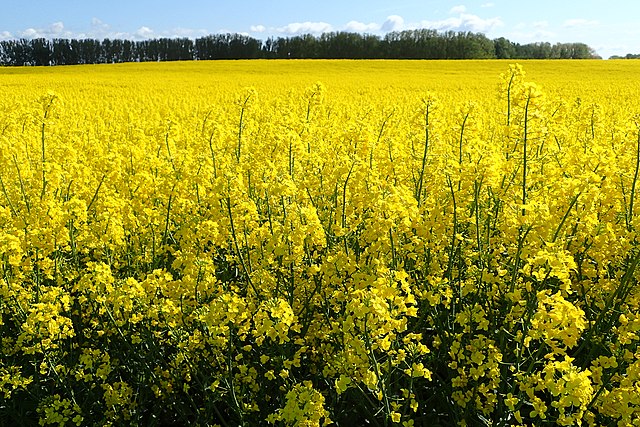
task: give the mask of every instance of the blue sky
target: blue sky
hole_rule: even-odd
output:
[[[640,53],[640,1],[611,0],[607,1],[520,0],[339,0],[310,1],[300,0],[229,0],[225,1],[185,0],[180,1],[158,0],[15,0],[3,5],[0,17],[0,39],[25,38],[118,38],[141,39],[159,37],[199,37],[211,33],[230,32],[246,34],[261,39],[271,36],[288,36],[305,33],[319,34],[328,31],[353,31],[384,35],[387,31],[421,28],[481,32],[492,38],[503,36],[515,42],[526,43],[538,41],[587,43],[605,58],[615,54]]]

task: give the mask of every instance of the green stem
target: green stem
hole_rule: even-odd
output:
[[[46,176],[45,165],[46,161],[45,152],[45,125],[44,120],[41,127],[41,147],[42,155],[41,159],[42,167],[42,187],[40,199],[43,200],[46,189]],[[45,119],[47,114],[45,113]]]
[[[415,197],[420,208],[422,200],[421,200],[423,188],[423,183],[428,151],[429,143],[429,117],[431,104],[427,102],[426,106],[425,117],[425,141],[421,168]]]
[[[228,216],[229,216],[231,230],[232,232],[232,237],[236,253],[243,269],[247,282],[253,290],[258,299],[261,300],[261,295],[255,287],[251,279],[250,275],[243,257],[239,247],[235,226],[231,209],[231,204],[230,197],[227,197],[226,200]]]
[[[632,228],[633,218],[633,214],[635,193],[636,185],[640,168],[640,129],[639,129],[637,137],[636,162],[633,180],[630,195],[628,222],[628,229],[630,232]]]
[[[569,206],[556,230],[552,239],[552,243],[555,243],[560,232],[564,224],[567,219],[570,212],[575,205],[578,199],[581,194],[581,192],[577,194],[576,194],[571,201]]]
[[[374,149],[380,141],[382,137],[384,129],[388,121],[392,116],[394,112],[392,112],[385,118],[380,128],[378,136],[376,142],[373,146],[370,152],[369,161],[370,170],[371,169],[373,169],[373,159]]]
[[[524,124],[523,149],[523,165],[522,200],[522,216],[526,216],[526,211],[525,207],[527,194],[526,188],[527,168],[527,153],[528,131],[528,110],[531,97],[528,97],[526,103],[525,107]]]
[[[16,210],[6,190],[6,188],[3,181],[1,175],[0,177],[0,185],[2,189],[4,195],[6,199],[12,213],[14,217],[18,217],[17,211]]]
[[[97,187],[91,200],[87,207],[87,212],[89,211],[93,204],[96,200],[100,189],[106,177],[106,173],[105,175],[104,173],[99,183],[98,187]]]
[[[243,122],[244,120],[244,115],[246,107],[248,102],[252,95],[248,95],[244,101],[241,109],[238,128],[238,139],[236,151],[236,157],[238,164],[240,161],[241,152],[242,138],[242,134],[244,126]]]
[[[512,73],[507,87],[507,126],[510,126],[511,108],[511,89],[513,82],[515,78],[515,75],[516,74]]]
[[[18,181],[19,179],[20,188],[27,210],[28,213],[30,213],[30,205],[25,189],[24,182],[22,178],[20,169],[18,164],[16,155],[15,154],[11,157],[13,157],[13,161],[17,171]]]

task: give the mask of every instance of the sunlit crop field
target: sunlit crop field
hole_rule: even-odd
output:
[[[640,69],[634,61],[525,61],[520,66],[501,61],[224,61],[0,69],[0,425],[84,425],[357,426],[367,421],[371,426],[526,425],[640,425],[640,238]]]

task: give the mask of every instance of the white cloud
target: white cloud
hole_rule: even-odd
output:
[[[592,27],[596,26],[600,23],[599,22],[595,20],[589,20],[577,18],[578,19],[571,19],[565,20],[562,26],[566,28],[577,28]]]
[[[199,29],[183,28],[179,27],[169,31],[160,33],[162,37],[177,38],[189,38],[193,39],[204,36],[208,35],[210,33],[205,29]]]
[[[449,13],[458,16],[454,16],[440,20],[423,20],[417,23],[412,23],[404,26],[409,29],[426,28],[441,31],[466,31],[486,33],[496,28],[504,25],[503,21],[498,17],[486,18],[482,18],[474,14],[468,13],[465,5],[456,5],[450,9]]]
[[[32,28],[28,28],[20,33],[21,36],[25,38],[36,38],[41,37],[41,33],[36,29]]]
[[[542,20],[544,21],[535,21],[531,23],[520,22],[513,26],[512,31],[507,32],[504,36],[514,42],[524,43],[541,42],[547,42],[554,43],[560,41],[557,34],[551,30],[550,22]]]
[[[74,34],[70,31],[66,30],[63,22],[60,21],[52,23],[48,28],[28,28],[18,33],[19,37],[30,39],[41,38],[53,39],[54,38],[71,38]]]
[[[102,33],[108,33],[110,30],[110,26],[99,19],[94,17],[91,21],[91,28],[93,32]]]
[[[539,42],[548,42],[553,43],[558,42],[558,35],[552,31],[544,30],[529,30],[523,29],[525,30],[519,30],[513,31],[505,35],[505,37],[514,42],[526,43]]]
[[[344,31],[355,32],[372,32],[380,30],[380,25],[375,23],[371,23],[367,24],[357,21],[349,21],[344,27]]]
[[[491,8],[495,6],[495,3],[491,2],[489,2],[482,4],[481,7],[484,8]]]
[[[208,29],[185,28],[179,27],[161,31],[156,31],[146,26],[142,26],[133,32],[114,31],[110,25],[95,17],[91,19],[89,27],[82,31],[73,31],[67,28],[63,22],[55,22],[45,28],[28,28],[13,34],[6,31],[0,33],[0,40],[5,39],[25,38],[28,39],[43,38],[50,39],[60,38],[71,39],[83,39],[88,38],[100,40],[105,39],[117,39],[140,40],[156,38],[189,38],[193,39],[207,35],[211,33]]]
[[[142,26],[137,30],[134,33],[135,38],[140,39],[147,39],[155,37],[155,32],[150,28],[146,26]]]
[[[54,22],[50,27],[51,32],[54,34],[59,34],[63,32],[64,30],[64,26],[63,22]]]
[[[326,22],[314,22],[310,21],[290,23],[279,27],[268,27],[261,24],[251,25],[248,32],[242,32],[237,29],[220,29],[215,33],[235,33],[245,35],[269,35],[280,34],[284,35],[317,34],[335,31],[342,31],[379,34],[410,29],[427,28],[442,31],[450,30],[461,31],[486,32],[503,25],[500,17],[484,19],[466,12],[466,7],[459,5],[450,10],[458,15],[441,20],[406,23],[403,17],[398,15],[390,15],[381,23],[352,20],[341,26],[336,26]],[[27,38],[45,38],[50,39],[57,38],[78,39],[89,38],[101,40],[106,38],[115,39],[143,40],[157,38],[189,38],[193,39],[213,33],[206,29],[184,28],[179,27],[167,30],[157,30],[148,26],[141,26],[133,31],[118,31],[95,16],[82,31],[68,29],[63,22],[58,21],[44,28],[30,28],[13,33],[6,31],[0,33],[0,39]]]
[[[405,24],[405,20],[400,15],[390,15],[382,24],[374,23],[365,23],[353,20],[338,29],[345,31],[365,33],[370,32],[390,32],[408,29],[427,28],[442,31],[452,30],[457,31],[487,32],[504,25],[499,16],[485,19],[473,14],[466,13],[466,7],[461,5],[452,8],[451,12],[459,15],[442,20],[430,21],[426,20],[416,23]],[[300,23],[291,23],[281,27],[273,27],[267,28],[261,25],[250,26],[251,32],[276,32],[290,35],[311,33],[318,34],[335,30],[334,26],[325,22],[304,22]]]
[[[467,10],[466,6],[462,5],[457,5],[451,8],[449,13],[452,14],[461,14],[466,12]]]
[[[340,31],[364,33],[375,33],[388,27],[387,31],[395,29],[402,25],[403,19],[398,16],[388,18],[383,25],[376,23],[365,23],[353,20],[348,22],[343,26],[339,27],[335,27],[331,24],[324,22],[310,22],[292,23],[279,27],[267,27],[263,25],[254,25],[250,26],[251,33],[282,33],[288,35],[313,34],[317,35],[328,32],[336,31]]]
[[[109,39],[133,39],[133,36],[129,33],[123,32],[119,32],[112,30],[111,26],[98,18],[94,17],[91,20],[91,24],[88,31],[75,33],[68,38],[88,38],[100,40],[108,38]]]
[[[462,14],[460,18],[462,22],[461,29],[465,30],[467,29],[472,31],[481,32],[487,32],[495,28],[500,27],[504,25],[502,21],[499,17],[496,17],[484,19],[472,14]]]
[[[250,35],[249,33],[245,32],[229,30],[230,29],[221,28],[214,32],[216,34],[235,34],[249,37]]]
[[[404,29],[404,19],[398,15],[389,15],[382,24],[374,22],[367,23],[359,21],[352,20],[340,27],[324,22],[295,22],[279,27],[266,27],[263,25],[253,25],[249,28],[252,33],[280,33],[288,35],[312,34],[316,35],[328,32],[337,31],[341,31],[363,33],[379,33],[384,32],[399,31]]]
[[[499,17],[483,19],[476,15],[464,13],[462,13],[457,17],[453,17],[442,20],[434,21],[425,20],[411,27],[434,29],[440,31],[466,31],[486,33],[496,28],[505,25]]]
[[[381,30],[385,32],[398,31],[402,30],[404,26],[404,20],[401,16],[397,15],[389,15],[381,27]]]
[[[277,32],[289,34],[305,34],[309,33],[314,34],[320,34],[325,32],[329,32],[333,31],[332,25],[324,22],[308,22],[296,23],[290,23],[285,26],[276,28]]]

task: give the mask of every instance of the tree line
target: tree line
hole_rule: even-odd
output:
[[[183,38],[161,38],[139,41],[112,39],[21,39],[0,41],[0,66],[38,66],[156,61],[277,58],[346,59],[573,59],[597,58],[595,51],[584,43],[560,43],[552,44],[544,42],[525,44],[514,43],[503,37],[491,40],[482,33],[448,31],[444,32],[426,29],[390,32],[383,36],[346,32],[331,32],[316,36],[309,34],[286,37],[271,37],[264,41],[246,35],[236,34],[215,34],[195,39]]]
[[[612,56],[608,59],[640,59],[640,54],[635,54],[629,53],[623,56],[617,55],[615,55]]]

